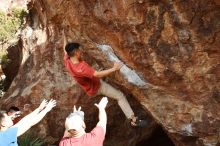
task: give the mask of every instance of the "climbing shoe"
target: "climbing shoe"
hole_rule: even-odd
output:
[[[130,121],[132,127],[147,127],[148,126],[148,122],[146,120],[142,120],[137,118],[138,119],[132,120],[131,119],[131,123]]]

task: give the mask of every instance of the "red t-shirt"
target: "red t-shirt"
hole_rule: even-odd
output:
[[[69,72],[74,78],[78,83],[85,91],[89,96],[91,96],[95,95],[100,87],[100,79],[96,77],[93,76],[95,70],[84,61],[81,62],[76,64],[73,64],[67,54],[65,54],[64,59],[64,63],[66,68]]]
[[[98,126],[96,127],[89,133],[84,134],[84,135],[79,138],[64,138],[60,141],[59,146],[103,146],[104,138],[105,138],[104,129],[101,127]]]

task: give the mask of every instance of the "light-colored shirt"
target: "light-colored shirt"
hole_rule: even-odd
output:
[[[18,129],[17,127],[14,127],[10,128],[5,131],[0,131],[0,146],[18,146],[17,141],[17,135]]]
[[[103,146],[103,144],[105,136],[104,129],[102,127],[98,126],[96,127],[89,133],[84,134],[84,135],[79,138],[64,138],[60,141],[59,146]]]

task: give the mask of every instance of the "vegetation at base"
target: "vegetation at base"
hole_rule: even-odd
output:
[[[44,146],[45,144],[45,140],[42,138],[33,133],[33,132],[29,130],[29,131],[22,135],[23,136],[18,137],[18,145],[21,146]]]
[[[10,59],[8,58],[8,54],[6,50],[1,49],[0,52],[0,63],[2,67],[3,68],[9,64],[10,63]]]

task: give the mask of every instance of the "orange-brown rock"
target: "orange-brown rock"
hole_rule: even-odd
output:
[[[26,103],[36,106],[44,98],[55,98],[58,102],[58,106],[37,126],[41,128],[41,135],[50,136],[56,141],[62,136],[64,119],[74,104],[81,105],[87,114],[85,119],[90,130],[97,121],[97,111],[93,105],[99,98],[88,98],[85,94],[64,69],[62,48],[63,44],[62,33],[63,28],[69,41],[76,41],[81,43],[85,50],[85,60],[99,68],[109,68],[113,61],[121,60],[126,65],[117,73],[105,79],[114,86],[122,90],[127,96],[132,106],[139,115],[144,116],[151,115],[149,127],[142,129],[131,129],[124,125],[125,119],[116,103],[112,101],[107,109],[108,115],[108,125],[105,146],[134,146],[140,141],[148,138],[155,127],[156,123],[162,126],[176,146],[214,146],[220,143],[220,74],[220,8],[218,0],[175,0],[129,0],[125,1],[107,0],[31,0],[28,6],[30,10],[29,25],[23,32],[23,44],[29,51],[23,51],[23,58],[19,71],[10,88],[2,101],[3,106],[15,104],[21,107]]]

